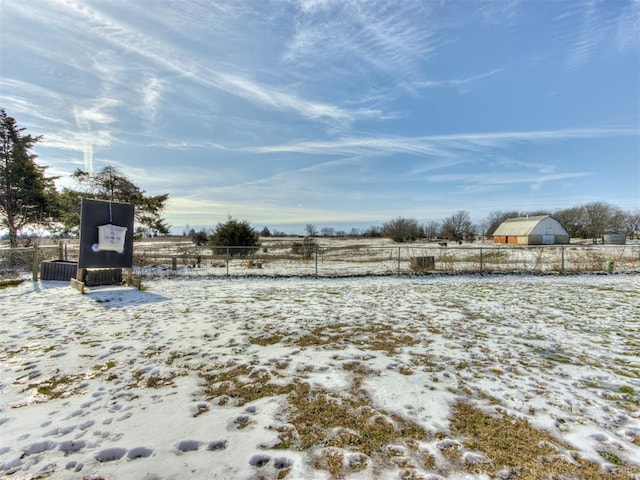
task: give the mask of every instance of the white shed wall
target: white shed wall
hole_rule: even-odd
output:
[[[534,228],[531,232],[531,234],[536,235],[566,235],[567,233],[563,226],[556,220],[550,217],[548,217],[541,220]]]

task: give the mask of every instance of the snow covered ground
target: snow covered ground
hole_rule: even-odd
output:
[[[433,276],[428,277],[296,278],[181,278],[146,280],[143,292],[125,287],[95,287],[83,296],[63,282],[30,282],[0,290],[0,478],[109,479],[195,479],[544,478],[551,472],[574,478],[640,478],[640,275],[532,276]]]

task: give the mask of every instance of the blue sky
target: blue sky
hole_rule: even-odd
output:
[[[25,2],[5,0],[0,10],[0,104],[30,133],[44,136],[34,150],[51,175],[60,175],[59,187],[72,186],[69,176],[76,168],[93,171],[113,164],[150,194],[170,193],[165,219],[180,233],[185,227],[213,226],[231,216],[288,232],[301,232],[305,223],[347,230],[381,224],[397,216],[412,217],[422,222],[437,221],[465,209],[477,223],[495,210],[553,210],[602,200],[628,210],[640,207],[640,1],[424,1],[240,0],[234,1],[32,0]]]

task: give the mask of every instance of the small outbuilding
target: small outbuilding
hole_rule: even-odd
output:
[[[605,231],[603,238],[603,244],[620,245],[626,245],[626,234],[614,231]]]
[[[493,234],[494,243],[498,243],[524,245],[541,245],[568,244],[570,241],[570,235],[560,222],[549,215],[543,215],[541,216],[534,216],[511,218],[506,220],[497,228]]]

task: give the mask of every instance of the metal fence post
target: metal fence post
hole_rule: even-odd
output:
[[[227,246],[226,249],[226,272],[227,276],[229,275],[229,271],[230,255],[230,247]]]
[[[39,263],[38,260],[39,254],[37,245],[36,244],[33,248],[33,252],[32,271],[32,280],[37,282],[38,278]]]
[[[397,271],[397,275],[400,276],[401,262],[401,247],[398,247],[398,256]]]
[[[561,247],[561,264],[560,269],[561,273],[564,273],[565,269],[565,248],[563,247]]]
[[[482,248],[478,249],[480,250],[479,256],[480,260],[480,270],[482,273],[483,269],[483,250]]]
[[[317,278],[318,274],[318,258],[319,246],[317,243],[315,246],[315,275]]]

